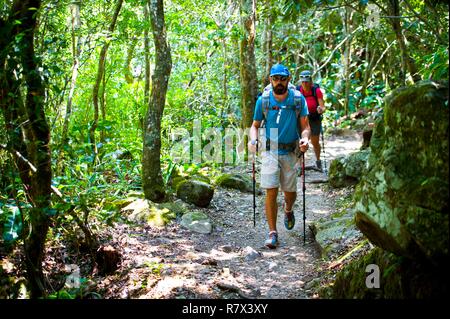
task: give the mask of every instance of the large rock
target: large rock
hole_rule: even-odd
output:
[[[329,172],[329,184],[333,187],[337,188],[357,184],[364,172],[365,167],[366,169],[367,160],[369,156],[370,150],[366,149],[344,156],[338,157],[331,162]]]
[[[121,211],[125,213],[129,213],[128,219],[135,222],[145,222],[149,224],[149,225],[161,227],[164,226],[174,219],[179,215],[183,213],[186,209],[179,203],[153,203],[152,201],[140,198],[135,199],[135,200],[125,207],[123,207]]]
[[[322,218],[312,223],[311,228],[315,238],[315,240],[319,247],[322,257],[330,258],[339,253],[348,246],[362,238],[362,234],[356,226],[354,222],[354,214],[352,210],[348,209],[332,214],[329,219]]]
[[[227,188],[237,189],[243,192],[253,192],[253,183],[250,177],[246,175],[236,174],[223,174],[216,179],[216,184],[219,186]]]
[[[192,231],[204,234],[208,234],[211,233],[212,229],[212,225],[207,215],[201,212],[195,211],[184,214],[183,216],[180,224],[184,227]]]
[[[410,259],[400,257],[379,248],[374,248],[368,253],[362,256],[348,264],[336,275],[336,280],[331,287],[323,287],[319,293],[320,298],[345,299],[440,299],[449,294],[445,275],[447,271],[445,267],[435,267],[429,264],[425,265]],[[375,276],[374,266],[378,266],[379,274],[378,279],[379,283],[379,287],[367,286],[367,282],[374,283],[368,274]],[[369,271],[366,269],[370,265]]]
[[[448,257],[449,235],[448,194],[448,178],[449,174],[448,157],[448,95],[448,83],[442,85],[429,81],[423,81],[413,86],[398,89],[386,97],[383,118],[376,123],[370,145],[371,152],[368,161],[368,167],[363,180],[358,184],[355,194],[355,220],[357,225],[371,242],[393,253],[411,258],[418,258],[424,256],[436,264]]]
[[[207,207],[212,199],[214,194],[214,188],[210,185],[204,182],[196,180],[185,180],[178,184],[177,189],[177,196],[184,201],[195,205],[201,207]]]

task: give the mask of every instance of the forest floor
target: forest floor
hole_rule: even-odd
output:
[[[94,283],[93,290],[99,293],[102,298],[224,298],[266,298],[281,299],[290,298],[299,299],[319,297],[311,287],[310,283],[319,276],[319,270],[327,261],[322,258],[308,225],[313,221],[329,215],[335,211],[336,200],[343,196],[342,190],[334,190],[326,185],[326,174],[313,170],[306,170],[306,243],[303,242],[302,197],[302,179],[298,177],[298,196],[295,206],[296,225],[290,232],[284,228],[281,206],[283,202],[282,192],[278,197],[279,211],[277,224],[280,244],[276,249],[269,249],[263,246],[268,230],[264,210],[264,194],[257,195],[256,227],[253,226],[253,198],[252,194],[217,187],[213,199],[208,208],[200,209],[209,216],[213,225],[213,230],[211,234],[194,233],[180,226],[179,222],[173,222],[162,229],[143,224],[118,223],[112,228],[108,230],[109,240],[121,253],[122,257],[119,269],[112,275],[91,277]],[[362,136],[352,130],[338,135],[326,136],[325,142],[326,160],[328,166],[332,159],[340,155],[345,155],[358,150],[362,142]],[[230,171],[251,174],[251,163],[246,167],[233,167]],[[306,166],[313,166],[316,161],[311,148],[306,159]]]

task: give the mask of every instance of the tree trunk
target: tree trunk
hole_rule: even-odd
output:
[[[15,158],[26,193],[31,205],[24,244],[26,271],[31,297],[36,298],[45,295],[46,284],[42,269],[45,241],[49,226],[49,217],[46,213],[50,205],[51,184],[52,170],[51,172],[50,130],[46,119],[44,102],[45,90],[40,70],[41,66],[37,64],[34,47],[34,32],[37,26],[36,11],[40,9],[41,2],[37,0],[24,1],[14,0],[9,18],[2,31],[1,48],[17,48],[17,50],[5,49],[0,58],[2,87],[0,104],[5,117],[5,124],[8,135],[11,139],[8,144],[14,150],[26,156],[35,169],[31,172],[30,167],[25,168],[16,155]],[[25,126],[18,125],[17,119],[22,119],[29,123]],[[23,80],[17,78],[16,74],[22,74]],[[14,41],[14,46],[9,45]],[[26,96],[22,99],[21,94]]]
[[[80,16],[80,4],[74,1],[71,5],[71,29],[73,62],[72,69],[72,73],[66,107],[64,118],[63,128],[60,143],[60,150],[58,162],[58,174],[61,170],[64,156],[64,146],[68,144],[68,131],[70,118],[72,111],[73,96],[75,91],[77,77],[78,77],[79,62],[79,58],[81,54],[81,39],[77,35],[77,30],[80,24],[79,18]]]
[[[100,105],[101,117],[104,124],[106,120],[106,76],[104,71],[103,73],[100,98]],[[106,137],[104,126],[103,124],[103,128],[100,132],[100,142],[104,144]]]
[[[220,119],[221,123],[222,123],[224,116],[224,112],[228,113],[228,67],[229,69],[228,61],[228,57],[227,42],[225,38],[222,39],[223,55],[223,60],[224,58],[223,67],[223,78],[222,82],[223,94],[222,101],[223,103],[222,108],[220,114]]]
[[[167,42],[164,14],[163,0],[149,0],[150,18],[155,47],[155,68],[152,80],[152,89],[148,109],[145,120],[142,167],[143,173],[143,185],[144,193],[146,198],[156,202],[161,202],[165,200],[165,188],[162,176],[160,159],[161,147],[161,123],[172,64],[170,48]]]
[[[98,151],[97,147],[96,142],[95,132],[98,125],[99,113],[99,89],[105,70],[105,64],[107,51],[109,47],[110,43],[110,39],[106,39],[106,41],[101,50],[99,58],[97,75],[95,83],[93,89],[93,94],[94,118],[91,126],[89,131],[90,141],[92,147],[94,158],[94,164],[98,158]],[[110,36],[114,30],[116,23],[121,7],[123,3],[123,0],[117,0],[113,17],[108,30]]]
[[[263,55],[265,56],[265,66],[263,74],[261,81],[262,89],[270,83],[269,78],[270,74],[270,70],[272,66],[273,60],[272,46],[273,40],[272,28],[273,22],[273,15],[271,9],[271,4],[270,0],[266,0],[265,4],[267,12],[266,23],[264,29]]]
[[[368,86],[369,80],[371,77],[373,68],[374,68],[376,53],[376,47],[372,50],[371,50],[369,45],[369,41],[367,40],[365,53],[366,51],[366,56],[365,61],[366,59],[367,66],[364,71],[363,83],[362,84],[361,95],[357,102],[357,108],[359,108],[361,103],[363,102],[366,96],[366,91]]]
[[[150,46],[149,31],[149,27],[144,28],[144,48],[145,68],[144,91],[144,106],[148,107],[150,99],[151,72],[150,59]],[[148,2],[144,2],[144,15],[145,21],[149,21],[150,17],[149,18],[148,6],[149,6]],[[140,116],[139,121],[141,126],[142,136],[144,132],[144,120],[143,116]]]
[[[244,36],[241,41],[240,54],[240,71],[242,111],[242,128],[248,128],[251,126],[253,119],[253,115],[257,94],[257,79],[255,55],[254,49],[255,33],[256,5],[255,0],[241,0],[240,4],[241,20],[241,24],[244,31]]]
[[[344,55],[344,77],[345,81],[344,104],[344,110],[346,116],[349,112],[350,102],[350,90],[351,86],[350,71],[350,63],[352,51],[351,49],[352,41],[351,35],[347,40],[345,44]],[[345,36],[352,34],[352,18],[353,14],[350,8],[346,7],[345,10],[345,17],[344,21],[345,25]]]
[[[138,41],[138,37],[134,36],[127,50],[127,55],[126,62],[124,68],[124,72],[126,81],[129,85],[133,83],[133,77],[131,65],[131,62],[133,58],[136,45]]]
[[[421,76],[418,72],[417,67],[413,58],[409,55],[408,50],[402,31],[401,23],[399,18],[391,18],[390,21],[396,36],[399,46],[401,52],[403,73],[402,76],[403,80],[403,84],[405,84],[406,76],[406,71],[407,69],[415,83],[421,80]],[[391,15],[395,17],[399,17],[401,13],[398,0],[389,0]]]

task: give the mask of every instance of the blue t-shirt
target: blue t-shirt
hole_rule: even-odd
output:
[[[291,109],[281,108],[284,106],[289,106],[291,107],[295,105],[294,98],[294,91],[290,89],[287,98],[281,102],[277,101],[273,95],[271,90],[269,94],[269,109],[267,115],[265,136],[273,142],[286,144],[291,143],[299,139],[301,132],[297,132],[297,119],[295,110]],[[262,121],[264,117],[262,106],[262,96],[260,96],[256,103],[253,120],[258,121]],[[301,94],[301,106],[300,117],[307,116],[308,114],[308,110],[305,99]],[[275,128],[278,132],[278,136],[270,136],[270,130]],[[278,155],[284,155],[288,153],[286,150],[282,150],[278,149]],[[280,110],[273,110],[272,106],[279,106]]]

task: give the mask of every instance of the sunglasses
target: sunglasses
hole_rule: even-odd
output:
[[[284,81],[288,78],[285,76],[272,76],[272,80],[277,81]]]

